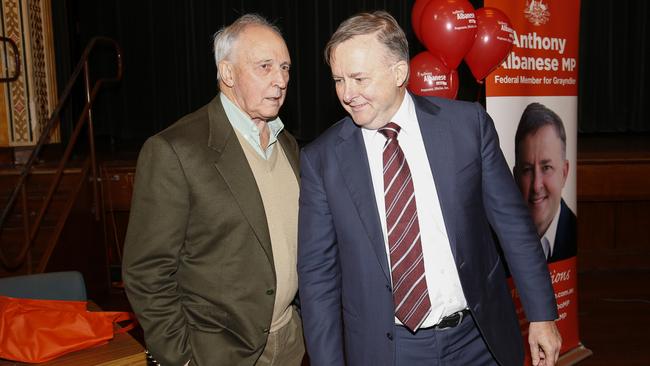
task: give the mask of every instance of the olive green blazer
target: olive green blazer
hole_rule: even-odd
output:
[[[184,117],[165,130],[148,139],[143,146],[138,159],[130,219],[126,238],[123,263],[123,275],[127,296],[144,330],[146,345],[153,357],[163,365],[183,365],[191,358],[193,365],[253,365],[264,348],[272,316],[276,284],[271,244],[263,204],[253,175],[240,144],[219,100],[216,96],[210,103],[195,112]],[[294,138],[284,130],[278,137],[298,180],[298,147]]]

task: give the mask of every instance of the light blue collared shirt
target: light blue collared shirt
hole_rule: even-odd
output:
[[[265,150],[261,147],[260,136],[260,132],[256,124],[227,97],[222,93],[220,93],[220,99],[229,121],[235,130],[241,134],[244,138],[262,158],[267,159],[271,156],[274,144],[277,142],[277,137],[284,127],[284,125],[279,116],[272,120],[267,122],[270,131],[269,142]]]

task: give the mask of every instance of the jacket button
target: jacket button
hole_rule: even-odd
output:
[[[393,340],[393,336],[391,332],[387,332],[386,335],[387,338],[392,341]]]
[[[269,332],[269,328],[264,328],[263,331],[264,333],[268,334]]]
[[[387,284],[386,287],[389,292],[392,292],[391,286]]]
[[[266,292],[267,295],[273,295],[274,293],[274,289],[268,289]]]

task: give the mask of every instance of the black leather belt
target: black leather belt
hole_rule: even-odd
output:
[[[459,311],[445,317],[438,323],[428,329],[435,329],[439,330],[451,328],[458,326],[462,322],[463,318],[469,315],[470,313],[468,309],[463,310]]]

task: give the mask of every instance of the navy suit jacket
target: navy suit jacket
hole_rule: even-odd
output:
[[[560,214],[554,244],[553,252],[551,256],[548,260],[549,263],[567,259],[576,256],[577,252],[577,220],[575,215],[566,204],[562,198],[560,209]]]
[[[298,270],[303,320],[307,348],[312,366],[353,365],[393,365],[395,348],[392,340],[395,324],[389,267],[361,129],[347,116],[302,150]],[[494,228],[513,273],[528,319],[533,321],[552,320],[557,317],[557,309],[543,252],[533,224],[499,147],[497,134],[491,119],[479,104],[413,96],[417,115],[430,166],[410,168],[432,170],[455,262],[469,307],[487,344],[502,365],[521,365],[523,361],[523,343],[501,260],[489,228]]]

